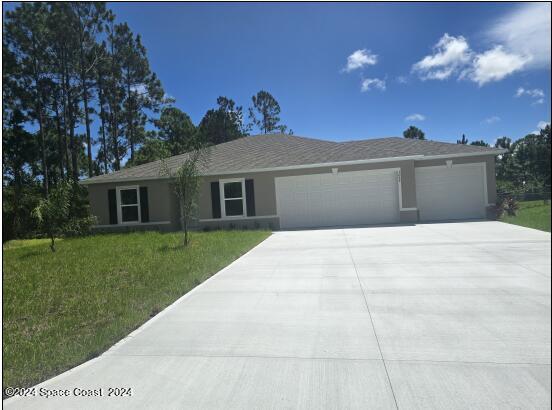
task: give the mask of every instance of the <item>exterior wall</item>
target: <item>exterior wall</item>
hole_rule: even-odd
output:
[[[180,228],[180,213],[177,199],[168,182],[163,180],[150,180],[146,181],[132,181],[116,183],[96,184],[86,185],[92,214],[98,218],[97,228],[108,231],[113,230],[130,230],[143,229],[176,230]],[[129,225],[109,225],[108,190],[130,185],[146,186],[148,190],[149,223],[145,224]]]
[[[267,216],[273,216],[277,215],[276,203],[275,180],[276,177],[318,174],[325,173],[331,173],[333,167],[324,167],[277,171],[256,173],[256,174],[236,174],[217,176],[206,176],[202,184],[200,197],[199,212],[200,224],[204,223],[200,220],[208,220],[212,219],[212,211],[210,187],[211,182],[218,181],[222,179],[241,178],[250,178],[254,180],[256,217]],[[414,177],[414,161],[389,162],[357,165],[337,166],[339,172],[383,169],[388,168],[401,168],[401,187],[403,204],[403,208],[414,208],[416,205],[416,201]]]
[[[275,177],[325,173],[331,173],[334,166],[303,169],[262,172],[251,174],[237,174],[204,177],[200,189],[198,219],[191,226],[200,229],[224,229],[228,228],[245,229],[260,228],[279,229],[279,220],[277,216],[275,184]],[[98,217],[99,228],[106,230],[150,229],[169,230],[180,230],[180,213],[178,201],[171,188],[168,181],[156,180],[143,181],[87,185],[92,213]],[[249,178],[254,180],[254,185],[256,216],[251,218],[235,219],[213,219],[210,186],[211,182],[232,178]],[[109,216],[107,194],[107,190],[126,185],[148,186],[150,224],[130,225],[109,225]],[[437,160],[401,161],[342,166],[337,167],[340,172],[396,168],[401,170],[402,209],[400,215],[402,223],[414,223],[418,221],[416,194],[415,168],[429,166],[446,165],[446,158]],[[452,158],[454,164],[486,162],[487,185],[489,206],[488,215],[492,218],[492,206],[496,200],[495,156],[486,156],[482,157],[468,157]],[[156,225],[156,222],[169,222]]]

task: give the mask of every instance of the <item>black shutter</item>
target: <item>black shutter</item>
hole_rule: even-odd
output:
[[[109,224],[117,224],[118,222],[117,213],[117,209],[116,190],[114,189],[108,189],[108,198],[109,220]]]
[[[212,212],[212,217],[215,218],[221,218],[220,196],[219,186],[219,182],[215,182],[211,182],[211,190]]]
[[[254,185],[254,180],[252,179],[247,179],[245,180],[246,202],[247,212],[247,216],[255,216],[255,206]]]
[[[148,196],[148,192],[147,187],[140,187],[139,192],[140,190],[140,201],[141,217],[141,221],[142,223],[149,222],[149,213]]]

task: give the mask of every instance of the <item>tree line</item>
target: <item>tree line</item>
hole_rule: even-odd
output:
[[[188,151],[198,143],[217,144],[245,136],[251,133],[293,132],[280,122],[280,104],[269,92],[262,90],[253,96],[247,113],[230,98],[222,96],[217,99],[215,108],[208,110],[198,125],[194,125],[188,115],[174,106],[175,100],[166,94],[160,80],[152,70],[140,35],[133,32],[126,22],[119,22],[104,2],[35,2],[22,4],[5,14],[3,28],[3,215],[14,236],[33,231],[35,224],[29,216],[41,197],[47,198],[51,190],[69,180],[74,184],[81,178],[98,175]],[[74,195],[81,196],[85,194],[75,186]],[[78,198],[73,198],[75,203],[86,203]]]
[[[526,194],[534,194],[550,199],[551,175],[551,132],[549,123],[544,128],[514,141],[509,137],[497,138],[493,147],[508,150],[503,154],[496,157],[496,172],[497,188],[499,195],[509,194],[516,196],[522,196]],[[425,134],[421,129],[411,126],[402,133],[405,138],[425,140]],[[461,139],[456,140],[458,144],[490,147],[490,144],[482,140],[469,141],[463,133]]]

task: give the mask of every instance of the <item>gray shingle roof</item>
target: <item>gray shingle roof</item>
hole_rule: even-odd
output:
[[[423,140],[414,140],[396,137],[337,142],[280,134],[270,134],[245,137],[211,147],[209,152],[208,161],[202,172],[211,175],[278,168],[353,161],[383,159],[416,156],[498,154],[501,150],[484,147]],[[123,169],[117,172],[97,176],[84,181],[82,183],[104,183],[123,180],[155,179],[162,177],[162,161],[155,161],[150,163]],[[184,161],[188,154],[182,154],[165,159],[168,168],[175,169]]]

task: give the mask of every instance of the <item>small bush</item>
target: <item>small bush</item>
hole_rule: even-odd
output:
[[[516,216],[517,212],[519,209],[519,204],[514,198],[510,197],[505,197],[498,200],[496,208],[496,217],[499,218],[505,214],[509,216]]]

